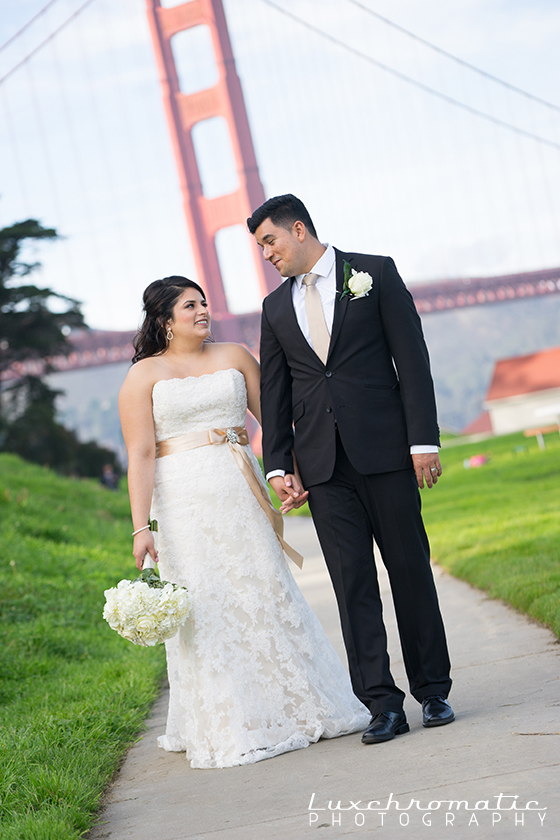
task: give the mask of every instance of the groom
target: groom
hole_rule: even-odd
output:
[[[302,505],[307,497],[336,595],[354,692],[373,714],[361,741],[368,744],[386,741],[410,730],[403,709],[404,694],[395,684],[391,674],[373,548],[373,537],[378,545],[390,579],[404,661],[412,695],[422,704],[424,727],[448,724],[455,718],[446,698],[451,686],[446,639],[430,565],[429,546],[421,515],[419,487],[432,487],[442,473],[438,455],[439,432],[427,349],[414,303],[391,258],[343,252],[320,242],[304,204],[291,194],[269,199],[246,222],[267,259],[287,280],[263,301],[261,342],[263,449],[266,476],[282,502],[283,511]]]

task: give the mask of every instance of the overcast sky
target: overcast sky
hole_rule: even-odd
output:
[[[393,255],[405,281],[492,275],[560,265],[560,110],[529,99],[457,64],[374,16],[350,0],[225,0],[224,4],[266,195],[293,191],[307,203],[321,239],[346,249]],[[43,246],[35,253],[45,266],[36,281],[83,301],[87,323],[101,329],[131,329],[137,327],[142,289],[153,279],[177,272],[196,279],[143,0],[95,0],[26,64],[0,84],[0,226],[32,216],[59,230],[65,240]],[[560,2],[550,0],[361,0],[361,4],[457,57],[559,107]],[[0,79],[84,4],[84,0],[58,0],[21,35],[0,52]],[[212,66],[204,64],[204,37],[174,44],[184,87],[212,83]],[[0,0],[0,47],[46,5],[47,0]],[[254,310],[259,303],[232,246],[228,261],[229,299],[233,311]],[[200,131],[200,147],[210,157],[207,190],[227,189],[229,175],[213,138]],[[548,142],[538,142],[442,100],[370,62],[379,62],[416,82]],[[273,7],[273,3],[301,20],[295,20]]]

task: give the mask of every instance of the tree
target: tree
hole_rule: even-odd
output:
[[[78,440],[74,432],[57,423],[55,403],[56,397],[63,392],[52,389],[37,376],[25,376],[6,389],[5,398],[7,419],[2,446],[4,450],[16,453],[25,459],[51,468],[66,475],[100,477],[106,464],[110,464],[116,472],[121,474],[115,453],[92,442],[83,443]]]
[[[57,355],[67,355],[73,350],[66,334],[69,327],[86,327],[77,301],[48,288],[43,289],[21,281],[41,266],[38,262],[26,262],[19,258],[25,243],[58,238],[57,230],[43,227],[37,220],[29,219],[0,230],[0,374],[6,374],[15,363],[36,360],[44,361],[44,374],[52,370],[49,359]],[[25,459],[49,466],[65,474],[100,477],[104,464],[110,464],[119,471],[116,454],[93,443],[81,443],[74,433],[56,422],[55,399],[62,392],[51,389],[38,375],[22,375],[6,385],[0,395],[0,449],[18,454]],[[61,311],[54,311],[48,306],[53,299]]]
[[[26,277],[41,266],[39,262],[28,263],[19,259],[22,248],[26,243],[58,238],[56,230],[43,227],[37,220],[29,219],[0,230],[0,374],[8,369],[16,362],[46,359],[55,355],[68,355],[72,349],[64,331],[65,327],[85,327],[78,301],[47,288],[41,289],[34,285],[22,283],[20,279]],[[63,304],[60,311],[53,311],[48,307],[51,299]]]

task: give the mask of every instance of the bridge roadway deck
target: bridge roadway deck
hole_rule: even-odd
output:
[[[560,268],[548,269],[496,277],[412,283],[409,287],[420,315],[433,314],[477,306],[495,305],[516,300],[524,300],[560,294]],[[79,330],[70,337],[74,349],[66,356],[58,356],[48,360],[54,371],[65,371],[130,361],[134,352],[132,342],[136,331],[127,331]],[[212,321],[216,340],[242,342],[258,354],[258,340],[260,329],[260,313],[253,312]],[[43,375],[46,363],[41,359],[32,359],[14,364],[11,369],[4,371],[0,379],[8,381],[24,375]]]
[[[453,663],[455,723],[436,729],[423,729],[419,704],[409,697],[406,706],[411,732],[383,745],[363,746],[359,734],[320,743],[252,766],[220,770],[191,770],[183,754],[168,754],[156,748],[156,736],[164,731],[167,700],[165,691],[156,704],[142,739],[131,749],[90,840],[262,840],[309,840],[320,837],[452,840],[503,838],[554,840],[560,836],[559,663],[560,646],[553,634],[435,567]],[[332,591],[310,520],[290,517],[286,522],[287,539],[306,555],[303,572],[295,571],[299,584],[344,662],[344,653]],[[404,689],[406,683],[386,576],[381,574],[394,675]],[[360,808],[375,799],[383,810],[358,811],[350,804],[361,800]],[[447,805],[446,800],[463,800],[474,811]],[[417,800],[424,811],[409,802]]]

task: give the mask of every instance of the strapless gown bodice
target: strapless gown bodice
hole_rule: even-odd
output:
[[[247,397],[244,375],[236,369],[228,369],[196,377],[188,377],[181,379],[160,380],[154,385],[152,397],[155,432],[157,442],[192,432],[214,428],[222,428],[245,425]]]

